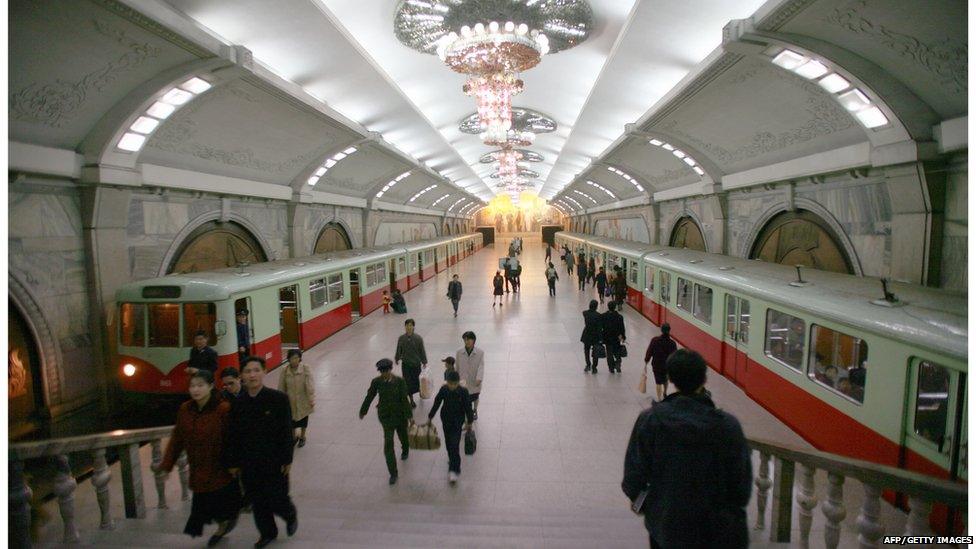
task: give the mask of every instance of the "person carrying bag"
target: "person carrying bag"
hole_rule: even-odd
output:
[[[439,449],[441,444],[437,429],[432,423],[418,424],[411,419],[408,431],[409,448],[417,450],[435,450]]]

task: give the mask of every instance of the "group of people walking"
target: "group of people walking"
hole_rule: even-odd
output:
[[[583,311],[584,325],[580,340],[583,344],[586,367],[584,371],[596,374],[600,358],[606,358],[610,373],[621,373],[622,358],[626,356],[626,329],[622,315],[617,311],[616,302],[611,301],[603,313],[598,312],[598,300],[591,300],[587,310]]]

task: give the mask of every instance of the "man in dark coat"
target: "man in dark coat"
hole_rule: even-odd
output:
[[[616,303],[611,300],[608,304],[608,310],[601,315],[601,319],[603,334],[603,341],[606,347],[608,367],[611,373],[615,371],[619,374],[621,365],[620,348],[622,343],[626,341],[625,327],[622,315],[616,311]]]
[[[398,338],[394,359],[396,363],[402,362],[402,372],[406,385],[411,407],[416,407],[413,395],[419,392],[420,388],[419,377],[423,366],[427,365],[427,357],[422,337],[414,332],[415,328],[415,322],[413,318],[405,320],[405,333]]]
[[[239,362],[239,366],[243,367],[244,361],[250,354],[250,331],[248,321],[248,312],[245,308],[236,312],[236,329],[238,346]]]
[[[210,371],[216,378],[218,366],[218,356],[215,350],[207,345],[208,339],[207,333],[201,330],[195,333],[193,341],[193,347],[191,348],[186,370],[189,377],[200,369],[205,369]]]
[[[459,302],[460,301],[463,289],[457,274],[454,274],[451,281],[448,286],[447,292],[447,296],[451,301],[454,312],[454,317],[457,317]]]
[[[656,387],[657,400],[659,401],[665,396],[667,396],[667,389],[668,381],[666,367],[666,361],[671,354],[677,350],[677,344],[670,336],[671,326],[667,323],[661,324],[661,336],[652,338],[646,351],[644,359],[646,369],[648,362],[651,365]]]
[[[398,435],[401,445],[401,460],[407,460],[409,453],[408,430],[408,423],[412,416],[411,408],[408,402],[405,380],[392,374],[393,362],[388,359],[382,359],[375,364],[380,375],[372,380],[366,396],[359,412],[360,419],[364,418],[374,398],[379,397],[377,412],[378,418],[382,426],[384,434],[384,451],[390,477],[389,484],[396,484],[398,477],[398,471],[394,451],[394,432]]]
[[[591,300],[588,309],[582,312],[584,320],[584,328],[580,340],[584,346],[584,354],[586,365],[584,372],[589,372],[596,374],[599,359],[596,352],[596,348],[602,344],[602,321],[601,314],[597,312],[598,304],[597,300]]]
[[[598,273],[595,276],[595,284],[597,288],[598,297],[600,303],[604,303],[605,292],[608,283],[605,268],[601,266]]]
[[[278,537],[274,514],[286,519],[288,536],[294,535],[298,525],[297,511],[289,495],[289,477],[294,443],[291,410],[287,394],[264,386],[265,362],[262,357],[248,357],[243,368],[245,392],[233,405],[227,439],[226,466],[234,473],[240,473],[244,487],[246,499],[252,504],[254,521],[261,536],[255,547],[264,547]]]
[[[580,253],[578,257],[577,265],[577,269],[578,285],[580,291],[583,291],[585,288],[585,283],[587,276],[587,266],[584,254]]]
[[[627,284],[625,274],[619,266],[614,268],[615,274],[613,281],[613,293],[618,309],[622,307],[627,297]]]
[[[745,508],[751,496],[752,476],[749,450],[739,422],[733,416],[716,408],[704,388],[707,365],[697,352],[681,349],[672,354],[667,363],[668,374],[678,391],[640,414],[634,426],[626,454],[622,490],[634,502],[643,490],[647,490],[643,512],[652,548],[678,547],[699,548],[746,548],[749,542]]]

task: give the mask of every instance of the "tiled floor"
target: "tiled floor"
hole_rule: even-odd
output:
[[[620,375],[610,376],[603,363],[598,375],[585,374],[581,347],[582,311],[595,291],[578,292],[575,281],[561,269],[556,298],[548,297],[543,274],[543,249],[537,240],[526,239],[522,294],[506,294],[504,306],[492,308],[490,280],[505,240],[461,262],[449,274],[458,273],[465,288],[458,318],[454,318],[446,296],[447,272],[405,294],[408,315],[372,313],[309,351],[304,358],[314,371],[318,405],[310,420],[307,446],[296,451],[290,486],[302,520],[298,534],[286,542],[291,546],[371,546],[640,547],[648,544],[642,521],[631,513],[620,488],[624,452],[635,417],[651,400],[637,391],[644,347],[658,329],[629,307],[623,312],[631,351]],[[474,456],[462,456],[462,477],[455,487],[447,482],[447,452],[414,450],[400,468],[400,482],[388,487],[380,427],[372,410],[362,422],[356,416],[378,359],[392,356],[406,317],[415,319],[437,378],[441,379],[440,358],[456,353],[464,331],[473,330],[486,354],[486,372],[477,425],[478,449]],[[152,510],[145,521],[122,520],[117,533],[93,531],[89,522],[94,504],[90,486],[79,487],[79,521],[84,528],[83,539],[95,539],[96,545],[187,546],[190,539],[180,535],[189,506],[178,503],[174,478],[169,479],[171,510]],[[724,378],[712,372],[707,385],[718,405],[740,418],[746,434],[805,447],[810,446]],[[258,537],[248,515],[223,545],[246,547]],[[432,401],[422,401],[414,413],[419,422],[424,419]],[[148,470],[144,482],[150,506],[156,500]],[[117,475],[113,481],[113,504],[120,508]],[[56,516],[44,531],[57,540]],[[278,372],[269,375],[270,385],[277,386]],[[856,516],[856,507],[850,507],[848,523]]]

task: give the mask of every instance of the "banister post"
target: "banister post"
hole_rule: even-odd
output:
[[[829,549],[834,549],[839,545],[840,535],[840,524],[845,518],[847,513],[843,500],[843,485],[846,478],[836,473],[828,473],[827,497],[822,507],[823,513],[827,520],[824,533],[825,546]]]
[[[187,454],[184,450],[177,459],[177,464],[181,488],[181,497],[182,501],[187,501],[190,499],[189,480],[189,467]]]
[[[794,482],[795,468],[794,462],[776,457],[774,463],[774,470],[770,537],[770,541],[777,543],[790,543],[792,520],[792,494]]]
[[[144,493],[143,489],[141,463],[138,443],[130,443],[119,448],[120,459],[123,487],[123,494],[126,518],[144,518],[146,514]]]
[[[94,459],[94,469],[92,477],[92,484],[96,491],[96,496],[101,514],[100,529],[107,530],[114,529],[114,522],[111,516],[110,495],[108,486],[111,479],[111,472],[107,464],[105,448],[100,448],[93,451]]]
[[[8,542],[10,547],[17,549],[29,548],[32,546],[30,536],[30,527],[31,519],[30,502],[32,495],[32,491],[25,481],[24,472],[24,462],[19,460],[8,461],[8,487],[9,521]]]
[[[157,508],[164,509],[168,508],[165,491],[165,486],[167,473],[159,469],[163,459],[162,443],[161,439],[155,439],[151,441],[152,451],[152,470],[154,473],[155,485],[158,498],[158,503]]]
[[[817,501],[815,490],[815,481],[814,476],[816,472],[816,468],[805,465],[801,465],[801,477],[797,497],[797,502],[800,508],[798,518],[800,534],[800,543],[806,547],[809,543],[809,539],[813,516],[813,509],[816,507]]]
[[[862,549],[872,549],[880,546],[879,542],[884,532],[884,527],[879,523],[880,509],[881,488],[873,485],[862,482],[864,490],[864,501],[862,505],[860,514],[856,522],[859,534],[858,537],[859,547]]]
[[[70,466],[70,462],[67,455],[58,455],[53,458],[57,471],[54,486],[54,492],[57,496],[63,524],[63,543],[76,543],[80,540],[75,521],[74,493],[78,483],[73,476]]]
[[[755,527],[756,530],[761,530],[765,528],[765,516],[768,500],[769,490],[772,484],[769,473],[769,467],[770,455],[764,452],[760,452],[760,459],[759,470],[755,482],[757,489],[757,517]]]

